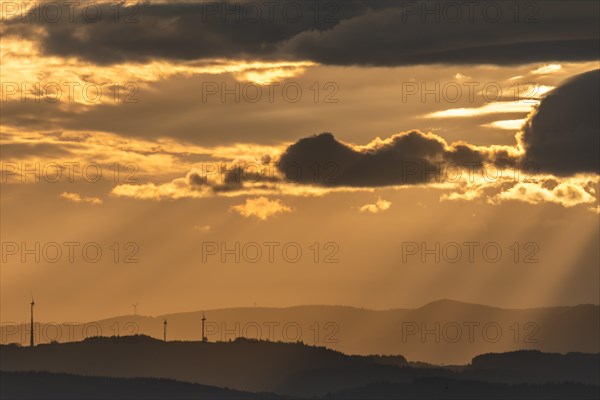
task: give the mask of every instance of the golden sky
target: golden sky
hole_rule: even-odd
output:
[[[418,306],[442,298],[516,308],[599,302],[598,173],[542,163],[526,167],[529,133],[553,124],[536,123],[525,133],[541,104],[571,78],[599,68],[597,57],[570,58],[539,53],[538,58],[499,63],[491,56],[478,62],[451,59],[417,62],[346,60],[335,51],[325,51],[337,40],[332,32],[322,33],[323,51],[310,52],[314,31],[300,33],[264,56],[269,43],[239,51],[239,56],[205,50],[209,57],[175,53],[188,42],[164,43],[185,17],[159,20],[161,31],[154,31],[155,54],[117,46],[95,42],[104,32],[84,23],[73,23],[70,41],[61,48],[59,25],[27,24],[22,28],[3,1],[1,92],[2,191],[1,196],[2,266],[0,276],[2,322],[25,320],[30,296],[34,294],[42,320],[91,320],[130,312],[132,302],[140,302],[140,313],[154,315],[177,311],[240,306],[285,306],[307,304],[334,304],[381,309]],[[384,164],[390,148],[411,162],[417,159],[455,168],[441,179],[423,179],[404,184]],[[316,157],[326,161],[302,170],[303,178],[290,178],[278,166],[282,160]],[[81,249],[91,243],[103,253],[97,262],[87,260]],[[498,261],[490,261],[480,249],[491,246],[503,252]],[[480,156],[484,166],[471,170],[459,160]],[[339,169],[338,160],[356,157],[359,168]],[[468,243],[477,242],[473,261],[467,257]],[[422,251],[439,247],[440,261]],[[350,35],[347,25],[340,25],[340,38]],[[323,180],[327,175],[342,179],[334,184]],[[464,254],[451,262],[457,245]],[[516,168],[503,164],[506,159],[518,162]],[[76,243],[72,260],[67,243]],[[97,50],[76,47],[77,40]],[[57,246],[63,255],[52,263]],[[314,134],[332,132],[334,139]]]

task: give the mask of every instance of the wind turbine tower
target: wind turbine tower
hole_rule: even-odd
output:
[[[33,316],[34,307],[35,303],[33,297],[32,298],[30,305],[30,315],[31,319],[30,324],[30,347],[34,347],[34,337],[35,333],[34,326],[34,314]]]
[[[202,342],[207,342],[207,337],[205,335],[205,323],[206,319],[203,311],[202,320]]]
[[[167,339],[167,320],[165,317],[163,320],[163,339],[166,343]]]

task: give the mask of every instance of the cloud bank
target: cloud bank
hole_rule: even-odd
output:
[[[441,63],[469,64],[482,63],[505,65],[543,61],[572,61],[597,60],[599,54],[598,21],[597,16],[600,11],[598,2],[582,1],[559,2],[547,1],[520,3],[493,1],[464,2],[370,1],[365,0],[316,2],[274,1],[265,0],[248,2],[147,2],[123,8],[116,23],[113,2],[98,5],[103,18],[92,19],[94,10],[85,15],[81,6],[71,11],[63,4],[62,17],[52,22],[44,18],[21,18],[22,13],[10,12],[3,34],[38,39],[47,54],[65,57],[74,57],[100,64],[146,62],[157,59],[184,60],[214,59],[311,61],[331,65],[367,65],[390,66]]]

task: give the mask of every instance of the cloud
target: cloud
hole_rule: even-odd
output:
[[[560,204],[566,207],[570,207],[581,204],[591,204],[597,201],[592,193],[588,193],[582,185],[576,182],[566,181],[558,184],[552,189],[545,188],[541,185],[534,183],[528,183],[522,182],[515,185],[509,189],[501,192],[492,199],[493,202],[501,202],[511,200],[523,201],[532,204],[537,204],[545,202],[550,202]]]
[[[193,168],[184,176],[163,183],[121,184],[114,187],[111,194],[121,197],[157,200],[173,200],[185,198],[229,197],[250,196],[254,197],[231,209],[244,216],[265,219],[273,214],[292,211],[277,200],[272,202],[265,196],[322,196],[333,192],[372,191],[379,187],[397,188],[420,185],[445,191],[439,199],[443,201],[484,201],[494,206],[509,201],[519,201],[532,204],[553,203],[568,207],[593,204],[596,200],[599,176],[595,174],[579,174],[569,177],[556,176],[522,164],[525,154],[518,146],[476,146],[462,142],[449,144],[436,134],[411,131],[397,134],[384,139],[377,138],[366,145],[356,145],[338,141],[330,132],[301,139],[271,156],[253,155],[252,168],[246,169],[242,164],[231,161],[218,163],[222,169],[204,168]],[[389,209],[391,202],[379,198],[374,204],[366,204],[358,209],[362,212],[378,213]]]
[[[476,146],[463,142],[448,143],[440,136],[415,130],[397,134],[383,140],[378,138],[363,147],[338,141],[330,132],[301,139],[287,148],[280,157],[279,170],[287,177],[304,172],[298,179],[299,183],[335,186],[371,187],[431,183],[438,178],[440,165],[454,164],[461,168],[471,165],[490,164],[500,168],[534,166],[540,171],[566,177],[579,173],[599,173],[600,121],[597,114],[600,107],[600,70],[595,70],[576,76],[547,94],[536,109],[525,122],[522,133],[516,135],[516,146]],[[494,123],[514,127],[521,121],[513,120]],[[317,181],[307,172],[316,167],[320,170]],[[511,103],[515,107],[522,107],[517,103]],[[494,106],[490,104],[481,108]]]
[[[271,200],[265,197],[254,198],[246,199],[245,203],[231,207],[232,210],[247,218],[254,217],[264,221],[268,218],[281,213],[291,212],[292,208],[281,203],[279,199]]]
[[[2,143],[2,155],[4,160],[21,160],[29,158],[58,157],[65,157],[73,154],[73,151],[79,147],[71,144],[64,145],[53,143],[35,143],[31,142],[29,143]]]
[[[211,228],[209,225],[196,225],[192,228],[196,231],[198,231],[204,233],[210,232]]]
[[[383,186],[421,184],[444,180],[445,167],[460,169],[468,166],[481,165],[488,163],[499,166],[514,165],[518,160],[518,148],[496,146],[480,147],[461,142],[457,142],[450,145],[441,137],[431,133],[423,133],[419,131],[411,131],[397,134],[385,139],[378,138],[365,146],[358,146],[340,142],[329,132],[302,139],[288,147],[280,157],[279,168],[283,175],[300,183],[328,186],[378,187]],[[309,172],[319,169],[319,175]]]
[[[199,198],[210,197],[212,194],[211,186],[205,183],[203,179],[196,173],[192,171],[184,177],[180,178],[176,178],[169,182],[157,184],[150,182],[142,184],[121,184],[114,187],[110,194],[119,197],[128,197],[146,200],[175,200],[183,198]]]
[[[504,120],[494,121],[490,123],[481,125],[483,126],[513,131],[518,131],[522,127],[526,120],[524,119],[516,119],[512,120]]]
[[[560,71],[563,67],[559,64],[547,64],[549,65],[544,65],[539,67],[534,70],[533,70],[529,73],[536,75],[542,75],[554,73]]]
[[[599,173],[600,123],[598,112],[600,108],[600,70],[594,70],[575,76],[551,92],[545,97],[524,126],[522,135],[520,139],[526,152],[525,161],[536,163],[541,170],[560,175],[570,175],[576,173]]]
[[[468,117],[472,117],[492,114],[529,112],[538,101],[530,100],[532,103],[508,101],[489,103],[479,107],[449,109],[426,114],[421,118],[447,118]]]
[[[539,84],[530,82],[526,84],[509,85],[503,86],[499,84],[496,88],[497,92],[492,96],[484,90],[478,93],[486,102],[485,104],[477,107],[469,107],[455,108],[431,112],[421,116],[420,118],[431,118],[435,119],[446,118],[461,118],[476,117],[497,114],[517,114],[521,113],[525,115],[529,113],[539,104],[542,97],[554,89],[554,86]]]
[[[144,200],[174,200],[186,198],[232,197],[247,196],[265,196],[282,195],[308,197],[323,196],[333,191],[340,192],[373,191],[369,188],[355,188],[349,187],[329,188],[320,186],[304,185],[299,185],[297,180],[285,179],[277,170],[276,165],[270,162],[262,165],[263,169],[258,172],[254,172],[258,163],[254,162],[251,169],[243,168],[244,163],[207,162],[200,168],[194,168],[186,173],[184,177],[179,177],[166,182],[159,183],[149,182],[138,184],[119,184],[112,189],[111,194],[118,197],[126,197]],[[265,161],[269,158],[265,157]]]
[[[453,192],[441,194],[440,201],[471,201],[482,200],[490,204],[495,205],[510,201],[518,201],[533,204],[554,203],[568,208],[580,205],[592,205],[597,202],[597,191],[600,180],[599,176],[583,175],[565,178],[547,175],[531,180],[515,180],[507,177],[490,182],[475,182],[462,185]]]
[[[375,214],[376,213],[387,210],[391,207],[392,202],[379,198],[378,199],[374,204],[368,204],[364,205],[360,208],[360,212],[367,212]]]
[[[287,1],[252,1],[253,10],[248,11],[245,4],[221,1],[209,2],[149,2],[134,4],[120,11],[122,19],[135,12],[132,21],[114,21],[114,3],[100,3],[103,17],[93,23],[85,20],[81,6],[73,13],[63,4],[62,16],[74,15],[74,20],[65,17],[51,23],[42,18],[8,18],[3,34],[37,38],[46,53],[67,58],[74,57],[100,64],[143,62],[159,59],[179,60],[218,59],[303,60],[332,65],[369,65],[390,66],[441,63],[473,64],[478,63],[510,65],[519,63],[594,60],[598,59],[598,2],[575,1],[566,6],[560,2],[541,1],[522,6],[515,11],[515,4],[504,2],[428,2],[338,1],[323,3],[316,15],[313,3]]]
[[[283,145],[271,146],[243,143],[207,147],[194,145],[169,138],[161,138],[153,141],[134,137],[127,137],[100,131],[62,130],[37,130],[2,126],[3,131],[0,137],[0,144],[2,148],[2,162],[0,170],[0,181],[4,183],[26,183],[35,182],[35,176],[40,180],[50,181],[56,177],[56,181],[77,181],[90,179],[83,171],[89,166],[89,175],[93,175],[96,169],[102,169],[102,180],[121,183],[141,183],[147,180],[168,179],[184,175],[195,168],[199,170],[214,170],[214,175],[219,177],[218,168],[227,164],[227,170],[235,171],[235,164],[247,167],[243,175],[251,178],[254,165],[261,165],[260,157],[271,153],[275,154],[282,151]],[[226,189],[228,179],[224,179],[220,189]],[[30,171],[37,171],[34,177]]]
[[[515,22],[508,3],[476,2],[481,8],[474,12],[472,20],[466,17],[468,10],[462,9],[464,18],[454,21],[443,16],[444,2],[414,2],[418,9],[416,14],[410,14],[405,6],[413,2],[401,2],[381,10],[371,9],[365,13],[343,22],[326,31],[307,30],[288,41],[283,48],[290,53],[326,64],[346,65],[351,64],[385,65],[389,66],[440,63],[469,64],[482,63],[506,65],[547,60],[582,60],[588,57],[598,58],[597,20],[583,14],[599,10],[597,5],[578,4],[578,10],[548,1],[537,2],[538,10],[535,23]],[[493,4],[499,16],[495,22],[485,15],[484,9],[488,9]],[[578,14],[585,25],[578,26],[575,20],[569,22],[569,15]],[[426,8],[439,7],[439,11],[427,14]]]
[[[60,197],[76,203],[88,203],[94,205],[102,204],[102,200],[99,198],[95,197],[91,197],[81,196],[80,194],[76,193],[67,192],[63,192],[60,196]]]
[[[62,111],[83,112],[87,109],[103,105],[131,104],[139,102],[144,89],[150,89],[155,82],[172,78],[186,78],[194,76],[208,77],[229,74],[235,82],[253,82],[261,84],[298,76],[316,63],[301,61],[283,61],[265,62],[249,60],[196,60],[184,62],[173,60],[152,59],[145,63],[130,61],[106,65],[100,65],[74,57],[66,58],[43,53],[43,45],[36,41],[35,37],[24,39],[13,36],[9,36],[3,39],[0,55],[2,59],[2,68],[0,78],[3,82],[0,91],[3,101],[38,102],[50,102]]]

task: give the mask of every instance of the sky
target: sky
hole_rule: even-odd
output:
[[[418,307],[441,298],[512,308],[600,303],[599,204],[599,3],[590,1],[482,2],[355,1],[131,2],[43,2],[29,3],[1,1],[1,218],[0,321],[15,322],[26,320],[32,295],[42,321],[85,321],[131,313],[131,304],[138,303],[138,313],[148,315],[225,307],[330,304],[379,309]]]

